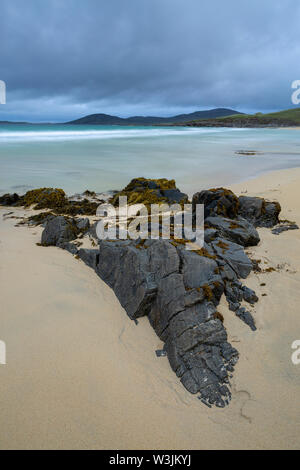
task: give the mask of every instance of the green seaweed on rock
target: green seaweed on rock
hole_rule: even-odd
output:
[[[63,207],[68,201],[65,193],[62,189],[58,188],[40,188],[38,189],[30,190],[21,198],[18,205],[22,205],[27,208],[35,204],[35,209],[55,209]]]
[[[147,179],[143,177],[134,178],[127,186],[112,197],[109,202],[114,206],[118,206],[120,196],[127,196],[127,205],[140,204],[144,204],[148,209],[153,204],[159,204],[168,203],[169,199],[164,193],[164,191],[171,190],[176,190],[176,183],[174,179],[170,180],[164,178],[156,179]],[[183,198],[179,203],[181,206],[185,203],[187,198]]]
[[[54,214],[75,216],[76,215],[95,215],[100,202],[92,202],[87,199],[86,198],[80,201],[69,201],[63,189],[58,188],[41,188],[37,189],[31,190],[19,199],[17,206],[18,205],[27,208],[34,206],[34,209],[38,210],[43,209],[50,209],[56,213]]]
[[[133,191],[135,188],[140,187],[165,190],[172,189],[176,189],[176,184],[174,179],[170,180],[166,179],[167,178],[153,179],[147,179],[143,177],[138,177],[140,178],[134,178],[124,189],[124,191]]]

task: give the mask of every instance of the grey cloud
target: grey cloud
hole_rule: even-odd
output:
[[[300,5],[298,0],[271,0],[244,2],[236,0],[203,0],[86,0],[82,3],[75,0],[26,0],[1,0],[0,35],[1,46],[0,78],[7,83],[7,105],[0,108],[0,119],[64,120],[95,112],[104,112],[121,115],[138,114],[169,114],[217,106],[232,107],[244,110],[272,110],[291,107],[291,81],[300,79],[298,62],[300,49],[299,33]]]

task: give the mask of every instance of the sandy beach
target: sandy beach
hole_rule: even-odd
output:
[[[252,310],[258,329],[254,333],[228,309],[225,300],[218,309],[224,316],[230,342],[241,353],[232,380],[233,401],[226,409],[207,408],[185,390],[171,369],[166,357],[156,358],[155,351],[163,346],[146,318],[140,319],[138,325],[129,319],[110,288],[89,268],[69,253],[54,247],[39,247],[41,228],[14,227],[18,220],[8,217],[9,208],[0,208],[0,274],[1,296],[0,339],[5,341],[7,349],[7,365],[0,365],[0,449],[282,449],[296,449],[300,447],[299,426],[300,422],[299,403],[300,367],[291,363],[292,342],[300,338],[300,230],[289,231],[276,236],[268,229],[258,229],[261,239],[259,246],[246,249],[252,258],[261,259],[262,266],[276,268],[273,272],[251,274],[245,283],[259,295],[259,301]],[[280,202],[282,208],[281,219],[288,219],[300,224],[300,168],[277,171],[231,187],[235,193],[259,196]],[[13,209],[15,216],[22,216],[25,210]]]

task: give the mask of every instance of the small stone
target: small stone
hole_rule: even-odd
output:
[[[157,357],[165,357],[167,354],[165,350],[156,350],[155,352]]]
[[[283,232],[290,230],[295,230],[299,229],[299,226],[296,224],[290,224],[286,225],[281,225],[277,227],[275,227],[272,231],[273,234],[278,235],[282,233]]]

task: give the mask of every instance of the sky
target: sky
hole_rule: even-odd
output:
[[[157,115],[164,116],[217,107],[225,107],[247,112],[266,112],[295,107],[291,101],[291,82],[300,79],[300,4],[299,0],[113,0],[0,0],[0,79],[6,82],[7,91],[6,104],[0,106],[0,120],[24,120],[34,122],[63,122],[94,113],[106,113],[125,117],[135,115]]]

